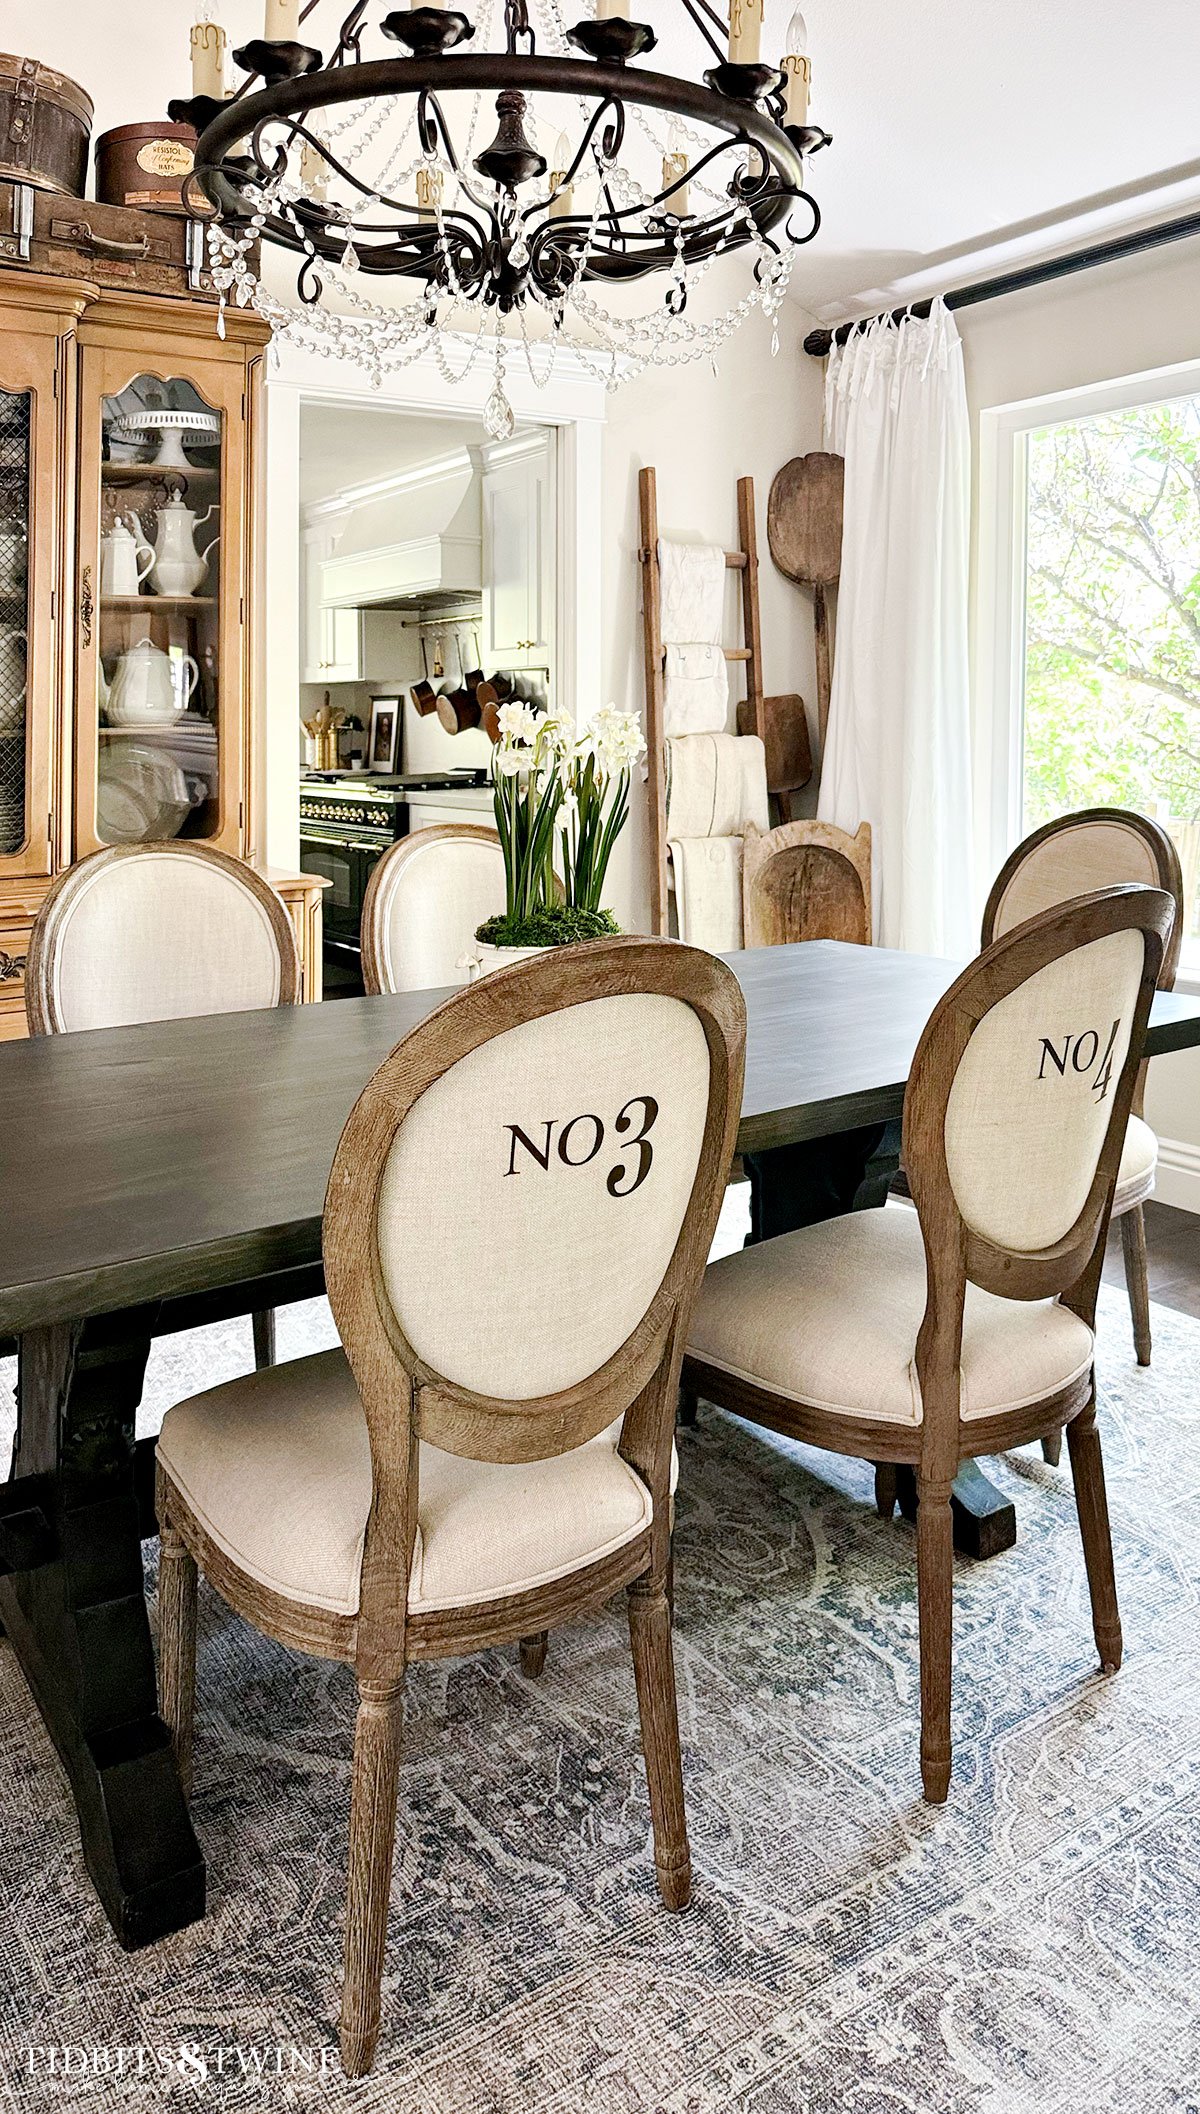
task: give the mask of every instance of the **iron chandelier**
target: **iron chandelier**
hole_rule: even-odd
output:
[[[483,0],[500,20],[477,23],[443,4],[393,9],[372,24],[359,0],[338,27],[328,56],[299,35],[326,0],[266,0],[268,31],[233,55],[247,79],[231,98],[204,92],[168,107],[201,132],[187,196],[212,218],[209,243],[220,301],[254,306],[280,335],[307,338],[381,376],[431,346],[448,380],[458,381],[481,355],[495,366],[484,422],[497,437],[514,427],[503,379],[516,332],[536,382],[548,380],[556,344],[567,339],[586,366],[611,385],[625,373],[715,353],[740,321],[758,307],[775,332],[795,250],[818,232],[820,211],[805,185],[805,162],[830,136],[806,121],[809,74],[803,16],[794,14],[781,67],[760,61],[763,0],[733,0],[729,26],[708,0],[672,0],[673,13],[700,33],[712,61],[698,82],[636,64],[657,45],[652,26],[628,19],[629,0],[595,0],[596,13],[568,23],[559,0],[522,0]],[[752,262],[747,292],[709,321],[695,315],[704,281],[719,258],[744,249]],[[193,29],[193,84],[222,85],[224,32],[207,19]],[[261,245],[297,255],[294,299],[258,263]],[[614,290],[654,275],[665,282],[656,308],[639,315]],[[371,288],[392,280],[415,282],[412,300],[380,300]],[[551,158],[538,138],[553,117],[561,127]]]

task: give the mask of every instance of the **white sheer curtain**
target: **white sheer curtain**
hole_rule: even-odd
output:
[[[853,831],[864,818],[872,825],[876,939],[887,946],[966,959],[978,946],[972,912],[968,664],[970,441],[961,341],[952,317],[939,300],[928,320],[877,321],[830,353],[826,385],[826,446],[845,456],[845,515],[831,708],[818,811],[821,819]]]

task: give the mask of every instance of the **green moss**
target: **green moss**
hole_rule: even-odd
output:
[[[495,946],[517,946],[524,947],[559,946],[617,935],[620,929],[610,910],[587,910],[557,904],[541,908],[526,917],[492,916],[477,928],[476,939]]]

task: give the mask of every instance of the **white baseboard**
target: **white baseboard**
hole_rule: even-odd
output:
[[[1200,1144],[1160,1137],[1156,1183],[1154,1194],[1157,1201],[1179,1208],[1200,1214]]]

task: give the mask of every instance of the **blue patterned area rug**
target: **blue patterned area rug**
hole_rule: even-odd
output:
[[[1115,1680],[1097,1675],[1068,1474],[1027,1451],[995,1466],[1020,1515],[1015,1551],[956,1571],[955,1772],[949,1805],[934,1813],[919,1798],[913,1530],[876,1519],[866,1470],[776,1441],[710,1409],[682,1436],[676,1546],[678,1675],[696,1892],[692,1909],[673,1919],[658,1907],[623,1609],[554,1637],[542,1680],[524,1680],[514,1651],[412,1672],[380,2055],[372,2078],[351,2086],[336,2067],[335,2028],[354,1687],[346,1671],[292,1657],[241,1624],[203,1589],[194,1821],[209,1864],[210,1912],[205,1923],[131,1957],[119,1951],[87,1886],[65,1784],[7,1644],[0,1644],[0,2104],[13,2107],[343,2108],[445,2114],[712,2114],[1193,2114],[1200,2108],[1200,1327],[1158,1309],[1152,1371],[1135,1369],[1124,1297],[1105,1291],[1101,1325],[1102,1415],[1128,1656]],[[157,1346],[146,1413],[250,1363],[248,1323]],[[281,1316],[285,1356],[328,1339],[328,1312],[318,1306]]]

